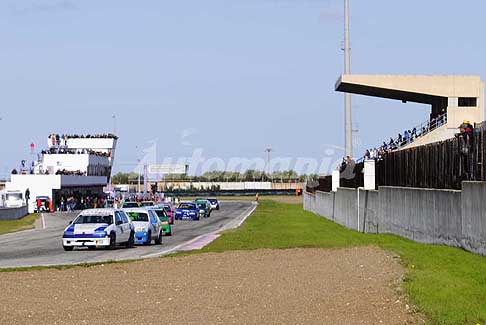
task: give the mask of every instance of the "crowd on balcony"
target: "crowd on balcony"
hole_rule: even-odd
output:
[[[369,159],[380,160],[392,152],[412,143],[419,138],[424,136],[434,130],[444,125],[447,121],[447,114],[442,114],[414,128],[403,131],[403,133],[399,133],[395,138],[391,137],[389,141],[383,141],[382,145],[378,147],[371,148],[366,150],[363,157],[359,160]]]
[[[117,139],[119,138],[115,135],[110,133],[106,134],[83,135],[73,134],[53,134],[55,133],[48,135],[48,140],[50,145],[53,146],[66,146],[67,144],[68,139]]]
[[[70,149],[61,147],[59,148],[51,148],[47,150],[43,150],[42,149],[41,154],[88,154],[97,156],[102,157],[107,157],[107,158],[111,157],[110,153],[106,152],[97,151],[89,149]]]
[[[79,170],[74,171],[70,170],[62,169],[63,170],[59,170],[54,174],[59,175],[68,175],[81,176],[85,176],[88,174],[85,172],[83,172]]]

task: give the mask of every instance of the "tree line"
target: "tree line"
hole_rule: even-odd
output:
[[[280,181],[284,182],[295,181],[304,181],[310,179],[317,179],[318,175],[310,174],[312,175],[299,175],[293,170],[273,172],[269,174],[258,170],[248,170],[243,173],[238,172],[216,171],[207,172],[199,176],[195,176],[176,174],[171,174],[165,175],[163,181],[180,181],[203,182],[223,182],[256,181]],[[140,182],[143,182],[143,176],[135,172],[126,173],[120,172],[112,176],[112,184],[136,184],[138,181],[139,176],[140,178]]]

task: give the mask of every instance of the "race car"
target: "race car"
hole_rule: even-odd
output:
[[[47,196],[37,196],[35,200],[36,204],[36,209],[34,210],[38,213],[45,212],[50,212],[51,199]]]
[[[163,206],[156,206],[152,209],[156,212],[161,223],[161,226],[163,233],[164,236],[171,236],[172,234],[172,229],[167,213],[165,209],[165,206],[161,205]]]
[[[189,202],[183,202],[181,203],[180,203],[175,212],[175,219],[177,220],[190,219],[195,220],[199,220],[200,218],[199,210],[196,204],[197,203]]]
[[[136,208],[140,207],[140,204],[138,202],[130,201],[124,201],[122,204],[122,208]]]
[[[157,245],[162,244],[162,234],[161,223],[156,213],[153,209],[147,208],[132,208],[130,209],[125,209],[123,210],[127,215],[133,224],[135,229],[135,244],[139,244],[148,245],[154,240]]]
[[[215,198],[209,198],[208,200],[212,209],[215,210],[219,210],[220,208],[219,201]]]
[[[209,203],[208,200],[204,199],[199,199],[195,201],[195,202],[199,210],[199,214],[205,218],[211,217],[210,216],[211,212],[211,208]]]
[[[127,247],[133,247],[135,232],[134,226],[123,211],[114,209],[89,209],[81,212],[69,225],[64,231],[62,240],[62,244],[65,251],[72,251],[74,247],[87,247],[90,249],[94,249],[98,247],[107,247],[113,250],[117,244],[123,243]]]
[[[169,224],[173,224],[174,222],[174,211],[172,205],[169,203],[163,203],[163,206],[167,214],[168,220],[169,220]]]

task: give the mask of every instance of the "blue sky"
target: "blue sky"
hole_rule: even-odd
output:
[[[0,134],[5,142],[0,148],[0,175],[9,172],[22,158],[29,158],[29,144],[34,141],[41,150],[49,133],[106,133],[113,129],[112,115],[116,114],[117,130],[120,137],[116,170],[126,170],[142,155],[141,150],[150,141],[157,140],[157,158],[190,156],[195,148],[202,148],[206,157],[263,157],[265,147],[272,146],[275,156],[320,158],[328,146],[343,146],[343,96],[332,89],[342,70],[343,8],[341,0],[183,0],[179,1],[5,0],[0,2]],[[484,41],[486,2],[480,0],[456,1],[427,1],[351,0],[352,72],[357,73],[415,74],[473,74],[486,75],[486,47]],[[387,138],[426,119],[428,115],[428,107],[354,95],[353,100],[357,147],[356,156]]]

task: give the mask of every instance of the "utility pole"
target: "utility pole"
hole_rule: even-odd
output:
[[[352,116],[351,97],[351,93],[344,93],[345,101],[345,155],[348,156],[353,157],[353,139]],[[351,56],[349,22],[349,0],[344,0],[344,53],[344,74],[351,74]]]

